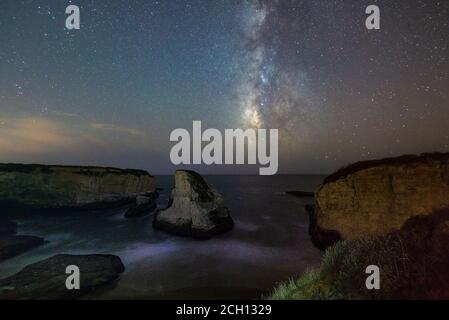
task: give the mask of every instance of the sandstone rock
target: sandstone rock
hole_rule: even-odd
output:
[[[0,280],[0,300],[23,299],[43,300],[48,299],[76,299],[87,293],[89,293],[117,279],[124,270],[124,267],[119,257],[111,255],[66,255],[60,254],[39,262],[29,265],[16,274],[6,279]],[[66,269],[70,265],[74,265],[79,267],[80,271],[80,290],[67,290],[65,283],[67,278]]]
[[[327,177],[316,194],[315,212],[311,218],[311,233],[313,241],[322,247],[326,247],[341,239],[353,239],[368,235],[381,235],[401,228],[406,220],[414,216],[428,214],[449,205],[449,154],[423,154],[419,156],[406,156],[395,158],[361,162],[351,165]]]
[[[306,211],[309,215],[309,233],[311,236],[312,243],[319,249],[324,250],[329,246],[341,240],[341,236],[338,232],[334,230],[330,230],[322,229],[318,226],[317,220],[317,216],[315,213],[315,207],[312,205],[306,205],[305,208]]]
[[[7,236],[0,236],[0,261],[2,261],[15,256],[23,253],[31,249],[41,245],[45,243],[44,239],[39,237],[34,236],[18,235],[9,235]]]
[[[135,201],[137,206],[143,205],[147,205],[153,203],[156,198],[156,196],[152,194],[147,194],[149,195],[141,195],[136,197]]]
[[[153,222],[153,226],[164,231],[184,236],[189,236],[201,239],[207,239],[219,233],[225,232],[233,228],[233,222],[228,209],[224,204],[222,196],[215,190],[198,174],[192,171],[176,171],[175,178],[175,188],[172,194],[171,200],[168,208],[156,214]]]
[[[56,166],[10,164],[0,164],[0,206],[21,206],[40,209],[63,208],[98,208],[112,206],[133,201],[137,195],[155,191],[155,179],[145,171],[135,170],[126,170],[111,168],[93,167]]]
[[[157,192],[143,196],[137,196],[136,199],[135,204],[131,205],[127,210],[125,213],[125,217],[128,218],[138,217],[143,216],[152,212],[157,206],[156,202],[157,196]]]

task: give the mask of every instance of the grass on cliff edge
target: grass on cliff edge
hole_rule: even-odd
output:
[[[449,210],[447,209],[428,216],[416,217],[409,220],[402,229],[384,236],[372,237],[349,241],[340,242],[328,249],[325,254],[320,268],[306,272],[301,278],[291,280],[281,284],[266,298],[276,300],[327,299],[449,299],[449,293],[449,240]],[[379,265],[381,276],[381,290],[367,290],[365,286],[366,276],[365,270],[368,265]]]

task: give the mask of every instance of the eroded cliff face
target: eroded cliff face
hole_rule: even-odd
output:
[[[145,171],[137,170],[125,170],[113,168],[91,167],[61,166],[27,165],[15,164],[0,164],[0,206],[22,206],[36,208],[91,208],[107,206],[132,200],[140,194],[155,192],[155,178]]]
[[[401,228],[406,221],[412,217],[420,215],[426,215],[439,209],[449,206],[449,154],[425,154],[418,156],[405,156],[396,158],[356,163],[337,172],[327,178],[316,194],[316,200],[315,211],[312,215],[310,229],[312,238],[317,245],[324,248],[341,239],[352,239],[370,235],[380,235]]]

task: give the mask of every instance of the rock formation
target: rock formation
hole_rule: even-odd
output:
[[[9,221],[0,221],[0,262],[7,259],[23,253],[29,250],[39,246],[45,243],[45,240],[42,238],[34,236],[22,235],[16,235],[17,225],[15,222]]]
[[[436,154],[423,154],[419,156],[404,156],[395,158],[355,163],[327,177],[316,194],[316,201],[315,210],[311,217],[310,230],[314,243],[323,249],[341,239],[352,239],[370,235],[382,235],[394,230],[400,229],[407,220],[417,215],[426,215],[449,205],[449,154]]]
[[[145,171],[135,170],[125,170],[112,168],[92,167],[56,166],[9,164],[0,164],[0,207],[26,207],[42,209],[63,208],[87,208],[85,209],[107,207],[134,201],[136,196],[143,193],[155,192],[155,179]]]
[[[39,262],[29,265],[16,274],[0,281],[0,300],[30,299],[34,300],[57,299],[76,299],[101,287],[113,281],[124,271],[124,267],[119,257],[111,255],[66,255],[60,254]],[[71,265],[78,266],[80,271],[80,290],[68,290],[66,287],[66,280],[69,275],[66,272],[66,268]]]
[[[225,232],[233,228],[233,222],[228,209],[224,204],[222,196],[208,184],[199,174],[192,171],[176,171],[175,176],[175,187],[168,208],[156,214],[153,223],[154,227],[170,233],[185,236],[189,236],[200,239],[207,239],[219,233]]]
[[[126,218],[130,218],[143,216],[148,214],[152,212],[157,206],[156,202],[157,196],[157,192],[156,192],[149,194],[145,195],[137,196],[135,201],[127,210],[124,215]]]

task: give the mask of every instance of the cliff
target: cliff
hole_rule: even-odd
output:
[[[0,164],[0,206],[42,208],[90,208],[105,207],[133,201],[137,195],[155,192],[155,178],[145,171],[138,170],[97,167],[65,166],[29,165],[19,164]]]
[[[381,235],[401,228],[406,221],[415,216],[428,214],[449,205],[449,153],[436,153],[409,156],[356,163],[340,170],[326,178],[316,194],[315,212],[311,216],[310,230],[314,243],[320,247],[325,248],[339,240],[355,239],[368,235]]]

